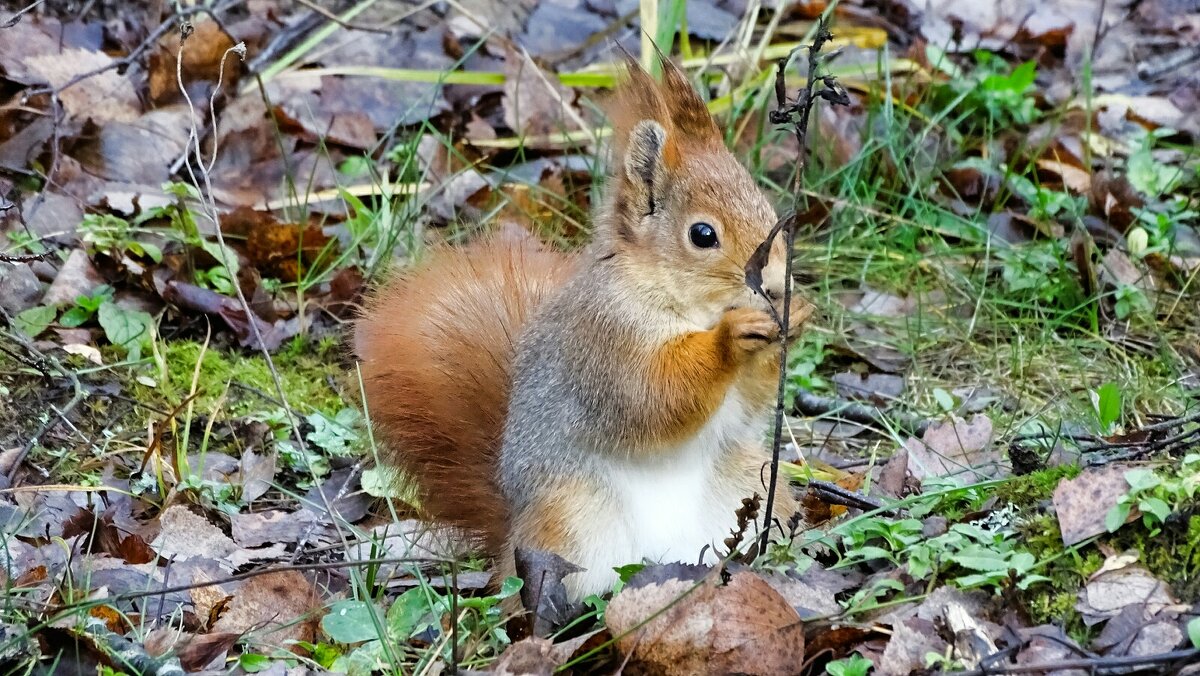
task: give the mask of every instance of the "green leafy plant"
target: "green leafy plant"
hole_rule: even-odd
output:
[[[13,327],[22,334],[31,338],[35,338],[47,329],[56,319],[58,312],[57,308],[50,306],[35,306],[18,313],[13,319]]]
[[[329,667],[334,671],[348,673],[356,668],[381,669],[387,667],[389,651],[408,644],[418,636],[435,636],[446,630],[444,622],[455,621],[447,617],[452,609],[450,597],[429,587],[417,587],[402,594],[394,600],[385,613],[372,601],[350,599],[335,603],[321,621],[321,629],[336,643],[354,647],[330,661]],[[517,578],[507,578],[496,594],[482,597],[457,597],[454,602],[458,610],[459,636],[476,636],[487,643],[476,652],[497,655],[511,640],[503,626],[501,602],[519,592],[523,582]],[[448,658],[451,647],[446,641],[443,658]]]
[[[832,676],[866,676],[873,667],[873,663],[868,659],[857,653],[854,653],[849,657],[833,661],[827,664],[825,668],[826,672]]]
[[[127,253],[140,257],[148,257],[156,263],[162,261],[162,250],[157,244],[147,241],[145,236],[155,234],[152,230],[139,226],[143,219],[133,222],[111,214],[86,214],[78,227],[78,232],[83,242],[88,245],[91,251],[105,253],[116,258]]]
[[[1037,74],[1037,63],[1031,60],[1013,67],[992,53],[980,50],[974,53],[975,67],[968,72],[954,64],[943,54],[937,59],[938,69],[949,76],[949,82],[940,88],[946,93],[940,97],[944,100],[951,97],[961,100],[964,120],[971,124],[973,120],[986,120],[994,128],[1014,124],[1026,125],[1036,120],[1039,114],[1032,90]]]
[[[1109,382],[1100,386],[1093,394],[1092,399],[1093,412],[1100,434],[1110,434],[1113,428],[1121,418],[1123,405],[1123,396],[1120,386],[1114,382]]]
[[[1151,531],[1152,536],[1159,532],[1159,526],[1165,523],[1172,513],[1188,505],[1193,504],[1200,489],[1200,453],[1190,453],[1183,458],[1177,471],[1166,475],[1147,468],[1135,468],[1125,472],[1125,479],[1130,489],[1107,513],[1105,523],[1109,532],[1114,532],[1125,524],[1134,507],[1138,508],[1144,526]]]
[[[813,332],[805,332],[795,343],[788,355],[787,392],[789,409],[797,388],[814,392],[827,390],[829,386],[828,381],[817,372],[827,356],[826,339],[823,335]]]
[[[1185,177],[1183,168],[1164,164],[1154,157],[1154,150],[1156,139],[1176,133],[1170,129],[1159,129],[1144,133],[1141,144],[1130,154],[1126,164],[1126,176],[1132,186],[1144,194],[1156,198],[1176,190]]]
[[[68,328],[73,328],[83,325],[92,319],[103,304],[112,300],[114,294],[112,287],[105,285],[100,285],[89,295],[82,295],[76,298],[75,305],[64,312],[58,319],[59,324]]]
[[[113,302],[105,302],[98,307],[97,318],[109,342],[125,351],[131,361],[137,361],[141,359],[142,350],[151,344],[155,329],[154,318],[146,311],[126,309]]]
[[[1086,198],[1045,187],[1020,174],[1010,173],[1007,178],[1007,184],[1013,193],[1029,205],[1028,217],[1037,221],[1053,221],[1065,217],[1078,218],[1084,213]]]

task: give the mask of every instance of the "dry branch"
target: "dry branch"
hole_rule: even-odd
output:
[[[818,74],[818,69],[832,54],[822,59],[820,51],[833,37],[823,19],[818,24],[812,45],[800,47],[778,62],[775,81],[777,109],[770,114],[771,123],[791,126],[798,143],[799,151],[793,185],[793,207],[790,213],[777,221],[766,239],[757,249],[745,268],[747,285],[766,300],[762,285],[762,270],[766,266],[773,240],[782,233],[786,240],[785,281],[781,317],[767,301],[781,329],[781,352],[772,443],[772,455],[759,551],[765,551],[769,541],[783,432],[784,402],[787,368],[787,356],[790,340],[788,333],[793,286],[792,273],[793,255],[797,224],[808,210],[807,193],[802,189],[807,160],[807,134],[811,110],[819,98],[835,105],[849,105],[848,94],[832,76]],[[793,55],[803,48],[808,48],[808,68],[806,84],[793,101],[788,102],[785,73]]]

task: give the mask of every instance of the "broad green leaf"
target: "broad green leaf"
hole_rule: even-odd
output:
[[[400,595],[392,604],[387,613],[387,626],[390,636],[394,641],[403,642],[408,640],[423,618],[434,612],[430,604],[431,599],[429,590],[418,588],[414,588]]]
[[[1107,382],[1098,389],[1096,407],[1098,420],[1103,432],[1107,432],[1116,421],[1120,418],[1122,406],[1122,394],[1118,385],[1114,382]]]
[[[125,349],[130,359],[135,361],[140,359],[143,346],[149,345],[153,330],[153,318],[148,313],[138,310],[127,310],[112,302],[103,303],[97,313],[98,320],[109,342]]]
[[[971,570],[987,572],[1007,572],[1010,566],[1005,556],[997,552],[991,552],[981,549],[970,551],[970,553],[955,553],[948,558],[959,565]]]
[[[239,271],[239,265],[237,255],[232,249],[227,246],[223,247],[217,242],[205,239],[201,239],[199,243],[200,247],[217,261],[219,265],[228,267],[228,271],[230,279],[236,279]]]
[[[1171,513],[1171,507],[1163,500],[1156,497],[1146,497],[1139,501],[1138,506],[1141,511],[1149,514],[1155,517],[1160,523],[1165,522]]]
[[[380,630],[386,626],[373,604],[356,600],[345,600],[333,604],[329,612],[321,619],[321,627],[330,638],[337,642],[345,644],[353,644],[380,638]]]
[[[518,577],[507,577],[502,583],[501,587],[497,595],[497,597],[502,599],[511,597],[512,596],[520,591],[523,585],[523,581]]]
[[[37,306],[18,313],[13,319],[14,328],[23,334],[31,338],[35,338],[47,329],[54,321],[58,310],[52,306]]]
[[[144,242],[139,242],[144,254],[151,258],[156,263],[161,263],[163,256],[162,249],[155,244]]]
[[[1033,585],[1039,583],[1052,581],[1051,578],[1042,575],[1032,574],[1031,575],[1027,575],[1020,579],[1017,586],[1019,590],[1024,591]]]
[[[93,312],[84,307],[78,305],[65,311],[59,319],[59,324],[64,327],[69,328],[74,328],[82,325],[91,319]]]
[[[1187,625],[1187,632],[1193,647],[1200,649],[1200,617],[1196,617],[1189,621]]]
[[[1105,524],[1106,528],[1109,533],[1114,532],[1124,525],[1128,517],[1131,510],[1131,505],[1126,502],[1119,502],[1106,513]]]
[[[1151,470],[1143,468],[1131,469],[1125,473],[1125,478],[1130,487],[1132,493],[1143,492],[1151,489],[1157,486],[1161,483],[1161,479]]]
[[[238,658],[238,663],[241,668],[248,673],[256,673],[265,670],[270,667],[271,661],[267,656],[255,653],[244,653]]]
[[[956,406],[955,398],[948,392],[941,388],[934,388],[932,393],[940,409],[944,412],[951,412]]]
[[[869,670],[873,667],[873,663],[859,654],[854,652],[850,657],[830,662],[825,667],[827,673],[833,676],[867,676]]]
[[[954,579],[955,584],[961,587],[968,588],[990,584],[994,584],[1006,578],[1006,572],[987,572],[964,576]]]

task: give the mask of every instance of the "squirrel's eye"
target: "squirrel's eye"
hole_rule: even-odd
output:
[[[715,228],[711,224],[703,222],[691,224],[689,232],[690,240],[693,245],[699,248],[714,248],[720,245]]]

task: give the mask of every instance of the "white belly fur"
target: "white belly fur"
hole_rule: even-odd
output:
[[[717,561],[716,549],[723,549],[723,542],[736,523],[735,511],[744,496],[739,493],[748,482],[729,481],[729,477],[715,478],[716,465],[732,445],[759,438],[763,420],[751,420],[739,398],[731,395],[698,434],[686,444],[645,461],[621,459],[621,453],[614,453],[608,469],[609,493],[601,514],[595,514],[596,522],[609,524],[607,528],[595,533],[593,541],[582,543],[583,554],[577,563],[588,570],[566,579],[569,590],[577,597],[609,591],[617,579],[613,567],[644,561],[697,563],[704,550],[704,560],[709,563]]]

